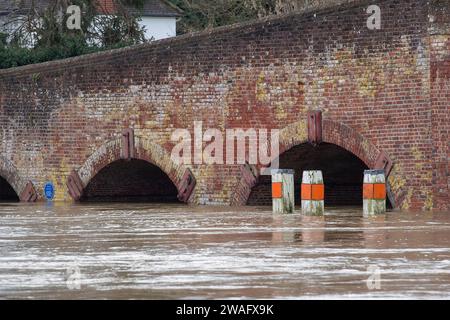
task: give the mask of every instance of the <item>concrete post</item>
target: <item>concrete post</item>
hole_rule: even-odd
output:
[[[303,174],[301,190],[302,208],[302,214],[312,216],[320,216],[324,215],[324,186],[323,175],[321,171],[304,171]]]
[[[363,204],[364,216],[367,217],[386,213],[386,185],[385,170],[366,170],[364,173],[363,200]]]
[[[284,214],[288,214],[293,213],[295,209],[294,178],[294,170],[279,169],[271,171],[272,177],[272,188],[273,210],[274,213]]]

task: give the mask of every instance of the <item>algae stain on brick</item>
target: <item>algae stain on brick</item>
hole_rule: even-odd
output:
[[[432,191],[431,193],[430,191],[426,193],[426,197],[425,204],[422,210],[429,211],[433,210],[434,206],[434,201]]]

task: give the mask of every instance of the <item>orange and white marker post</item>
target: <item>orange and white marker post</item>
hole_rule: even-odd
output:
[[[303,174],[301,189],[302,209],[302,214],[310,216],[320,216],[324,215],[324,183],[322,171],[304,171]]]
[[[294,170],[284,169],[271,170],[272,178],[272,188],[273,210],[274,213],[283,214],[287,214],[294,213],[295,208],[294,179]]]
[[[366,170],[364,173],[363,198],[364,214],[367,217],[386,213],[386,181],[385,174],[384,170]]]

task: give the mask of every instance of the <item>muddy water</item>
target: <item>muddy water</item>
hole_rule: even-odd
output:
[[[239,209],[133,204],[63,205],[40,205],[0,204],[0,298],[89,299],[106,299],[251,298],[322,299],[349,298],[450,298],[450,213],[393,213],[372,219],[363,219],[359,209],[328,210],[326,218],[309,218],[299,215],[275,216],[266,208],[245,208]]]

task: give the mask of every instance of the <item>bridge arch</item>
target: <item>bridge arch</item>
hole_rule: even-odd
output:
[[[375,166],[377,158],[380,152],[374,144],[351,127],[339,122],[328,119],[324,119],[322,122],[322,142],[336,145],[350,152],[357,157],[367,165],[367,167],[372,168]],[[280,133],[280,155],[294,147],[308,142],[307,121],[305,120],[301,120],[282,129]]]
[[[123,152],[126,147],[123,138],[119,137],[103,144],[91,154],[78,170],[72,171],[67,181],[69,192],[73,199],[77,201],[87,200],[88,196],[87,192],[94,190],[92,185],[96,178],[104,179],[109,175],[117,174],[122,170],[132,170],[134,177],[142,182],[147,177],[147,188],[150,183],[158,184],[159,183],[167,186],[167,192],[171,191],[171,195],[159,195],[162,202],[172,202],[176,200],[183,202],[191,202],[191,198],[196,182],[191,170],[185,166],[176,164],[171,158],[169,153],[159,145],[146,138],[134,136],[133,156],[128,158],[124,158]],[[128,196],[129,199],[136,198],[156,199],[159,197],[150,195],[144,196],[145,190],[138,191],[139,186],[138,184],[135,190],[138,194]],[[126,173],[121,173],[115,180],[123,178]],[[111,195],[118,200],[123,200],[122,196]],[[173,201],[168,200],[174,197]],[[125,181],[119,181],[122,182],[126,185]]]
[[[33,183],[22,178],[14,164],[10,161],[4,157],[0,156],[0,201],[16,201],[33,202],[37,200],[37,194],[34,188]]]
[[[382,153],[371,141],[360,134],[354,129],[342,123],[325,118],[322,122],[322,143],[315,147],[309,143],[308,134],[308,125],[307,120],[301,120],[287,126],[280,131],[280,154],[279,158],[281,167],[290,161],[285,158],[290,157],[297,161],[302,157],[302,154],[322,162],[322,167],[326,157],[330,155],[329,162],[333,162],[333,157],[341,162],[347,164],[342,169],[354,168],[357,172],[350,175],[349,179],[354,184],[353,188],[358,187],[356,194],[357,199],[362,200],[362,175],[364,169],[375,168],[377,165],[377,161]],[[232,198],[232,205],[257,205],[259,201],[265,204],[271,203],[270,186],[270,177],[258,176],[259,170],[252,170],[255,175],[255,179],[247,178],[252,175],[245,171],[244,166],[241,170],[242,176],[236,188],[235,194]],[[396,201],[397,195],[392,192],[388,181],[389,201],[392,207],[396,207]],[[296,171],[296,181],[299,182],[301,173]],[[305,169],[313,169],[314,165],[312,166],[304,163]],[[261,188],[261,184],[265,184],[265,188]],[[351,192],[350,186],[347,192]],[[335,168],[335,172],[340,168]],[[263,194],[258,194],[263,190]],[[293,167],[290,163],[289,168]],[[257,189],[259,185],[260,190]]]

